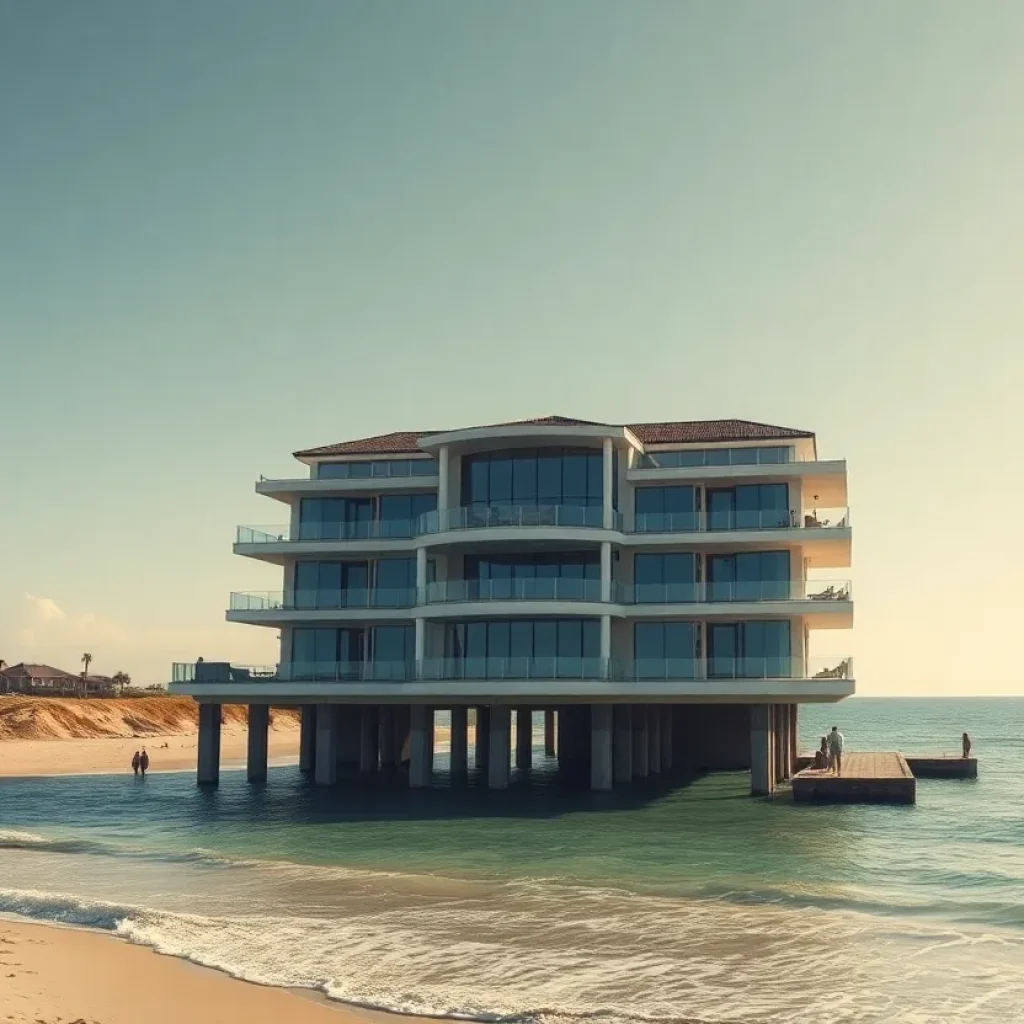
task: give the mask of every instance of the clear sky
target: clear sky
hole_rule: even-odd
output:
[[[818,636],[812,653],[855,653],[860,693],[1024,693],[1023,408],[1024,371],[1024,4],[1017,2],[702,2],[635,0],[190,2],[0,0],[0,657],[75,667],[86,649],[97,672],[129,671],[138,684],[167,680],[172,659],[274,660],[274,631],[223,623],[229,590],[280,588],[279,570],[231,555],[234,524],[283,522],[283,505],[252,493],[258,475],[299,475],[293,449],[396,429],[432,429],[555,413],[607,421],[740,417],[817,430],[821,455],[849,458],[857,629]]]

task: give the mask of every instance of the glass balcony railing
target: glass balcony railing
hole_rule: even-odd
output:
[[[616,599],[619,603],[635,604],[800,601],[832,601],[839,602],[853,600],[850,581],[784,581],[740,581],[687,583],[619,584],[615,585]]]
[[[233,611],[322,610],[357,608],[407,608],[416,604],[416,588],[382,588],[366,590],[305,590],[278,592],[231,592],[229,609]]]
[[[427,659],[418,666],[411,661],[353,662],[289,662],[274,666],[239,665],[225,662],[174,663],[171,682],[176,683],[347,682],[384,682],[470,680],[584,680],[620,682],[785,679],[817,681],[854,679],[852,658],[817,658],[801,659],[788,656],[762,657],[659,658],[626,660],[576,657],[538,657]]]
[[[574,601],[597,602],[601,600],[601,581],[573,578],[522,578],[516,579],[451,580],[428,584],[425,590],[426,604],[487,601]]]
[[[540,527],[547,526],[603,529],[604,513],[602,506],[560,505],[490,505],[463,507],[429,512],[421,516],[418,525],[418,532],[422,534],[459,530],[508,527]],[[613,528],[621,530],[621,517],[615,512],[613,519]]]
[[[709,510],[705,522],[698,511],[671,513],[642,513],[635,516],[633,533],[662,533],[786,529],[815,529],[844,528],[850,525],[849,510],[845,508],[833,509],[819,509],[801,514],[797,510],[781,509],[751,510]]]

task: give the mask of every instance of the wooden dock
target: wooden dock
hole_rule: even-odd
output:
[[[916,779],[905,757],[897,752],[850,752],[843,755],[843,774],[838,776],[827,771],[804,768],[792,778],[793,799],[798,802],[834,802],[914,804],[916,797]]]

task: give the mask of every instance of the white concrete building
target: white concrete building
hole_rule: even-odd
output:
[[[201,702],[200,782],[216,782],[221,703],[251,705],[250,778],[266,774],[266,711],[270,704],[303,706],[302,766],[320,784],[333,784],[346,762],[365,772],[396,768],[407,753],[411,786],[430,784],[434,709],[452,711],[452,771],[467,771],[467,711],[476,722],[475,761],[495,789],[509,782],[511,716],[520,724],[516,767],[529,770],[531,713],[546,712],[546,748],[565,770],[600,790],[657,772],[749,766],[753,793],[767,793],[793,770],[798,704],[837,701],[855,692],[850,658],[812,658],[809,639],[815,630],[852,628],[851,537],[845,461],[819,459],[813,433],[739,420],[612,425],[556,417],[439,432],[388,434],[295,453],[310,471],[300,479],[260,480],[257,491],[287,506],[284,526],[239,527],[235,553],[282,567],[280,592],[232,594],[228,620],[280,630],[280,663],[266,668],[205,662],[175,665],[171,690]]]

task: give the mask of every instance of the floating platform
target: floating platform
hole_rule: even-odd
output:
[[[850,752],[843,756],[843,775],[834,775],[827,771],[804,768],[792,778],[793,799],[798,802],[832,802],[914,804],[916,799],[916,780],[906,758],[898,752]]]
[[[907,755],[905,759],[915,777],[919,778],[946,779],[956,778],[965,779],[976,779],[978,772],[977,758],[971,757],[965,758],[961,757],[940,755],[936,756],[917,756]]]

